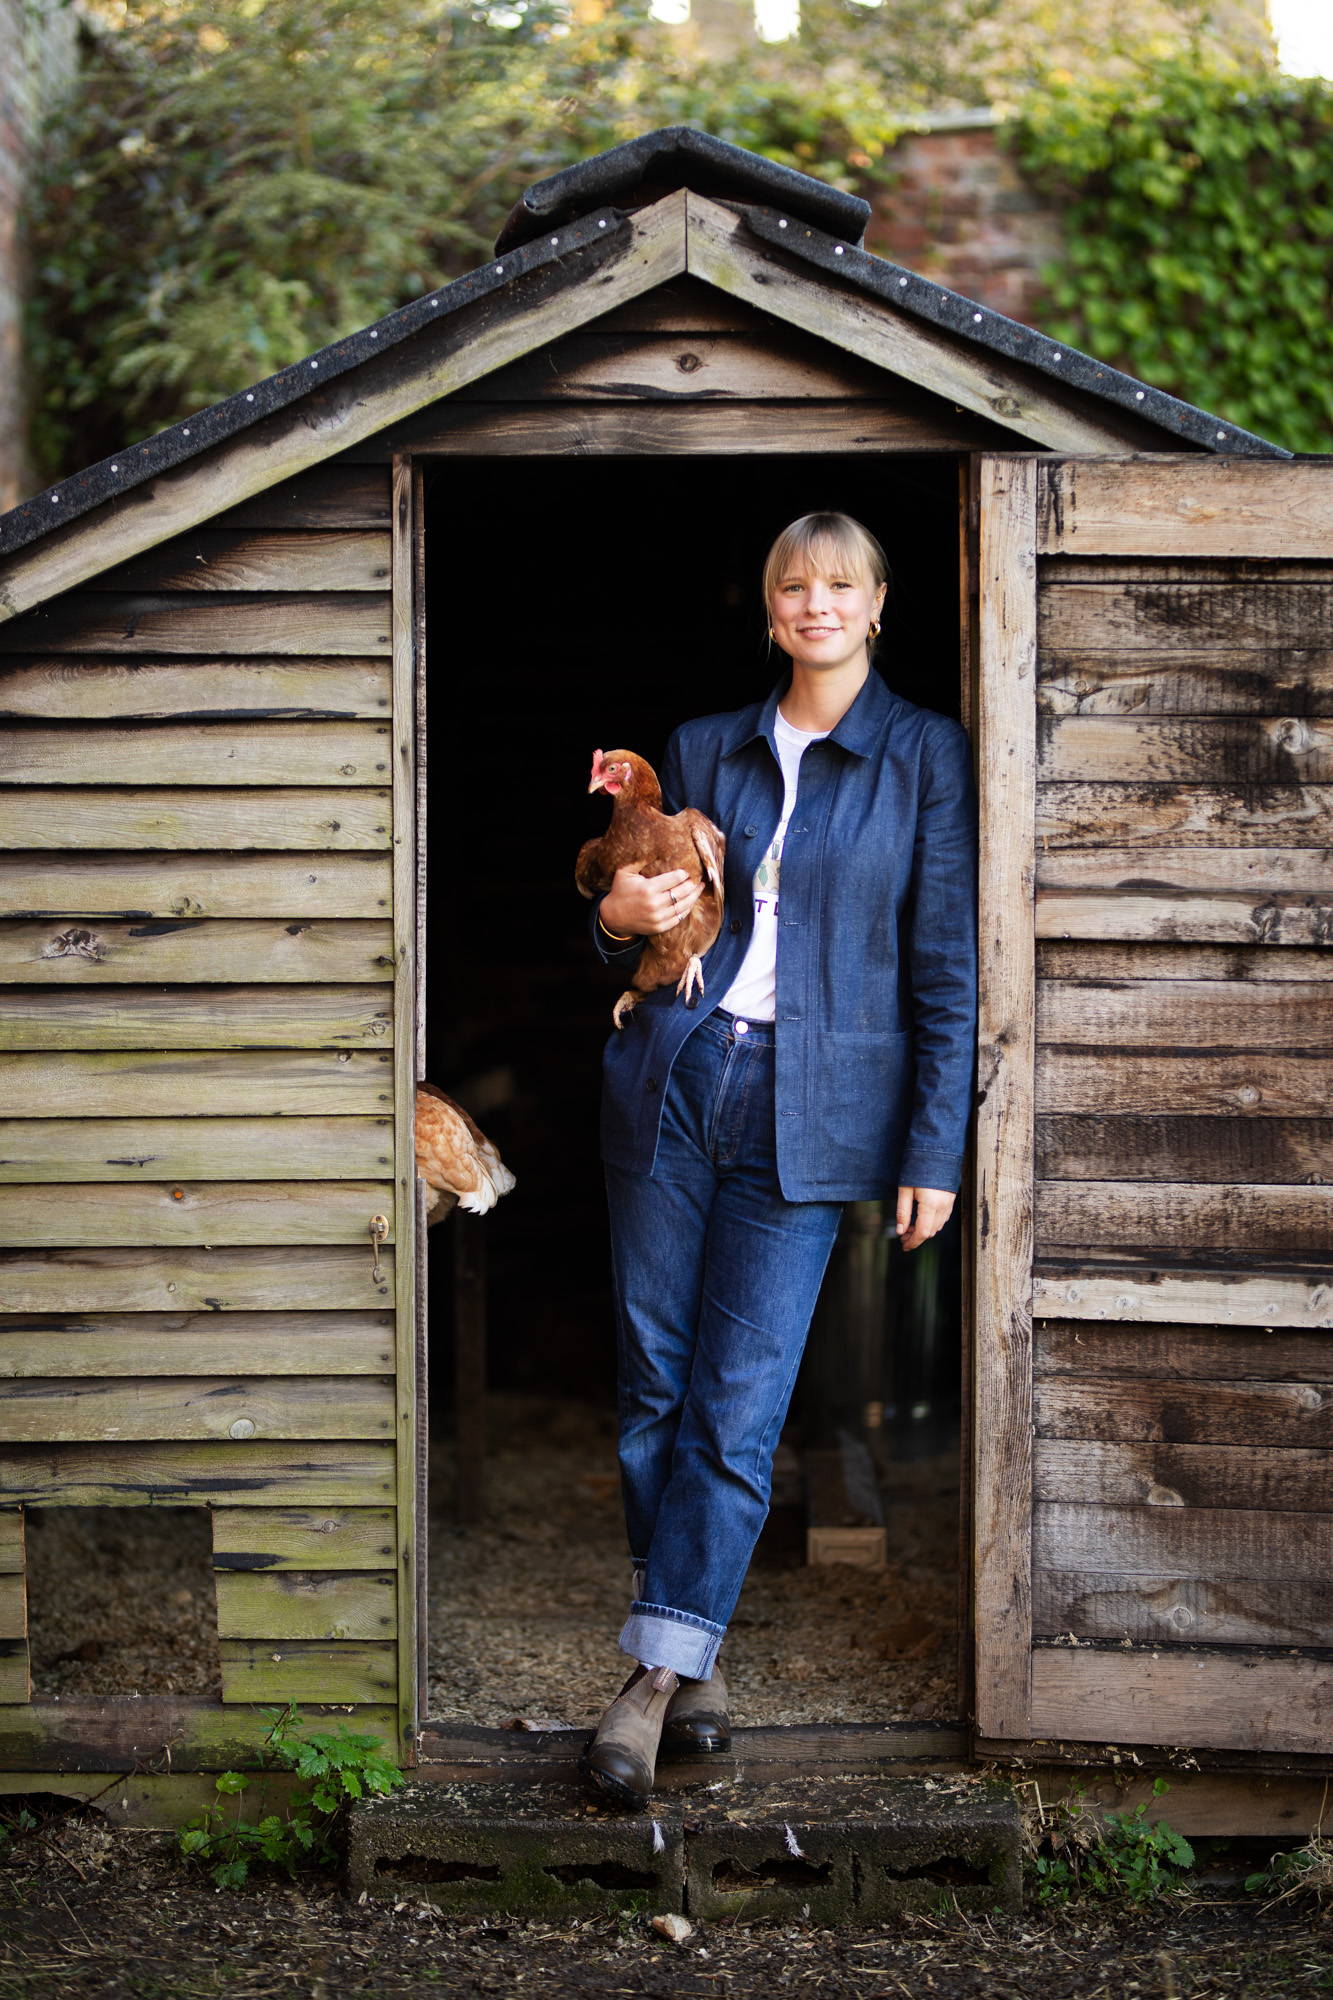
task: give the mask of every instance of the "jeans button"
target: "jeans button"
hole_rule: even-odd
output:
[[[741,1019],[734,1020],[734,1031],[737,1036],[743,1036],[747,1034],[749,1030],[749,1023]]]
[[[645,1081],[645,1089],[650,1094],[655,1093],[658,1088],[658,1084],[657,1079],[650,1077]]]
[[[732,935],[739,935],[742,929],[742,922],[738,919],[733,919],[730,923],[729,929]]]

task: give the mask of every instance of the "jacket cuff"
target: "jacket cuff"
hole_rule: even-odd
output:
[[[645,940],[641,937],[634,937],[620,944],[605,931],[599,919],[602,899],[598,899],[591,916],[590,928],[594,946],[603,961],[611,965],[625,964],[638,955]]]
[[[957,1193],[961,1185],[963,1162],[961,1155],[938,1152],[909,1150],[900,1163],[897,1182],[900,1186],[933,1188],[943,1192]]]

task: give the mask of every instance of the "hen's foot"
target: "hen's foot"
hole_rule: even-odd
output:
[[[617,1001],[613,1009],[613,1024],[618,1029],[623,1028],[625,1018],[639,1003],[641,996],[632,989],[628,989]]]
[[[683,995],[686,1007],[692,1011],[698,1004],[698,996],[704,993],[705,989],[700,956],[693,954],[690,958],[676,988],[677,995]]]

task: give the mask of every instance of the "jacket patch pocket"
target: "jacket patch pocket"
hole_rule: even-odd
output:
[[[824,1033],[819,1037],[812,1124],[818,1140],[813,1169],[817,1181],[839,1186],[851,1183],[889,1184],[896,1176],[910,1112],[913,1078],[911,1036],[907,1030],[894,1033]]]

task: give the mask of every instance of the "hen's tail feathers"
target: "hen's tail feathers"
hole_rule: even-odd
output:
[[[722,858],[714,831],[706,819],[702,825],[696,820],[691,829],[692,839],[701,861],[706,878],[719,899],[723,893]]]

